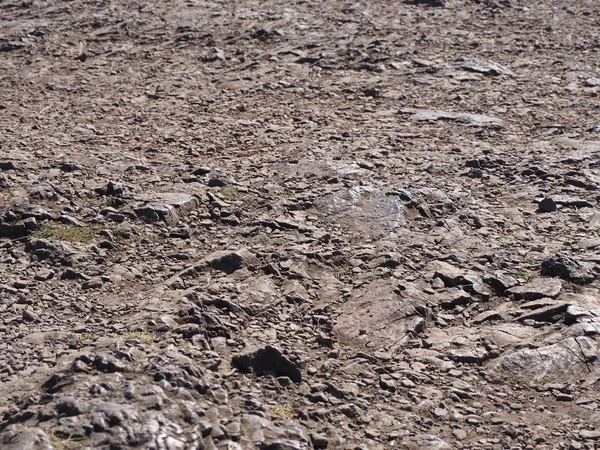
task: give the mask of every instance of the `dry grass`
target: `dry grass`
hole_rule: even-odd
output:
[[[269,413],[275,416],[284,418],[289,419],[293,419],[297,417],[297,415],[291,407],[285,406],[267,406],[266,409]]]

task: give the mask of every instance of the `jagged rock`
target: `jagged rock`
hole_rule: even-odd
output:
[[[2,450],[54,450],[55,448],[44,431],[39,428],[30,428],[15,434],[0,434],[0,442]]]
[[[573,283],[578,284],[589,284],[596,278],[596,274],[594,273],[592,264],[579,262],[565,255],[557,255],[553,258],[549,258],[541,263],[542,271],[542,275],[551,276],[557,276]]]
[[[189,213],[200,205],[199,199],[195,196],[183,193],[160,193],[152,196],[145,202],[136,206],[134,210],[137,216],[148,222],[153,222],[162,221],[171,226],[176,224],[181,218],[186,217]]]
[[[506,294],[512,295],[517,299],[533,300],[545,297],[556,298],[560,293],[562,289],[562,282],[556,279],[539,277],[540,278],[535,278],[520,286],[516,286],[506,290]]]
[[[244,267],[249,268],[256,267],[259,263],[259,261],[252,253],[245,249],[234,251],[227,250],[214,252],[206,257],[205,261],[208,266],[214,269],[230,274]]]
[[[518,280],[511,276],[505,273],[501,272],[497,272],[493,274],[485,274],[483,277],[483,281],[489,285],[500,294],[504,293],[506,290],[518,285],[519,284]]]
[[[261,348],[248,348],[243,352],[237,355],[232,358],[232,365],[245,373],[254,373],[260,376],[264,376],[268,375],[277,377],[282,376],[286,376],[296,383],[302,382],[302,376],[301,372],[296,365],[283,355],[281,351],[273,346],[268,345]]]
[[[77,254],[77,250],[69,244],[63,241],[58,241],[34,238],[28,241],[25,246],[25,250],[29,252],[39,260],[44,260],[48,259],[60,262],[63,264],[67,264],[73,256]]]
[[[551,345],[528,349],[519,350],[515,352],[506,354],[488,364],[488,369],[499,377],[509,375],[518,379],[535,383],[557,381],[568,381],[577,382],[581,379],[598,372],[600,368],[598,358],[599,344],[592,339],[583,336],[575,338],[572,337]]]
[[[47,200],[54,201],[58,200],[58,195],[54,188],[49,182],[45,182],[35,184],[29,188],[28,192],[30,197],[42,200]]]
[[[462,69],[471,72],[480,73],[486,75],[498,76],[501,75],[516,76],[516,74],[507,68],[499,64],[489,61],[484,61],[476,59],[459,57],[455,60],[455,64]]]
[[[464,276],[464,271],[444,261],[433,261],[427,266],[430,270],[434,270],[433,278],[437,278],[441,279],[444,283],[446,287],[455,287],[465,283]]]

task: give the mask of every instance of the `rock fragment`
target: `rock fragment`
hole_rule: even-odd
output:
[[[214,252],[206,257],[205,261],[208,266],[214,269],[230,274],[244,267],[249,268],[258,266],[259,260],[251,252],[245,249],[240,249],[242,250],[232,251],[226,250]]]
[[[505,292],[509,295],[513,295],[517,299],[534,300],[546,297],[555,298],[559,295],[562,289],[562,283],[560,280],[553,278],[538,277],[529,281],[523,285],[510,288]]]
[[[577,284],[588,284],[594,281],[596,275],[593,269],[594,265],[587,263],[582,263],[568,256],[559,254],[542,262],[541,264],[542,270],[542,275],[549,276],[557,276],[567,281]]]
[[[269,376],[278,377],[285,376],[297,383],[302,382],[302,375],[296,364],[291,361],[278,349],[272,346],[268,345],[261,348],[249,348],[232,358],[232,365],[245,373],[254,373],[260,376]]]

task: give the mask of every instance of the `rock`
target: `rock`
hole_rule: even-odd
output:
[[[486,75],[497,76],[501,75],[516,76],[516,74],[507,68],[499,64],[493,62],[461,57],[455,60],[455,64],[462,69],[471,72],[480,73]]]
[[[447,1],[445,0],[405,0],[406,3],[412,4],[425,5],[433,7],[442,7],[446,6]]]
[[[333,331],[338,334],[341,342],[369,342],[380,345],[402,345],[408,342],[411,336],[416,336],[424,329],[427,310],[424,305],[426,295],[414,287],[410,286],[401,291],[396,289],[388,280],[377,280],[354,292],[350,299],[343,303],[342,312],[337,318]]]
[[[6,433],[0,434],[0,442],[2,450],[54,450],[55,448],[44,431],[39,428],[30,428],[13,435]]]
[[[148,222],[153,222],[162,221],[171,226],[176,224],[182,218],[186,216],[200,205],[199,199],[197,197],[183,193],[160,193],[152,196],[145,202],[134,207],[134,210],[137,216]]]
[[[6,223],[0,223],[0,237],[15,238],[19,238],[28,235],[28,229],[24,221],[16,221],[18,222]]]
[[[36,313],[28,309],[24,309],[22,313],[23,320],[26,321],[36,322],[40,322],[41,320],[40,316]]]
[[[120,360],[109,354],[103,353],[102,354],[98,354],[93,362],[94,365],[99,371],[107,373],[121,372],[125,372],[125,366]]]
[[[326,436],[316,433],[310,433],[310,439],[313,446],[315,450],[324,449],[328,448],[329,442],[329,441]]]
[[[285,376],[297,383],[302,382],[302,374],[296,365],[283,355],[281,351],[273,346],[268,345],[261,348],[249,348],[232,358],[232,365],[244,373],[254,373],[260,376],[266,376],[268,375],[276,377]]]
[[[44,239],[33,238],[28,240],[25,246],[25,250],[31,253],[39,260],[44,260],[48,259],[53,261],[57,261],[63,264],[68,264],[73,256],[77,254],[77,252],[73,246],[63,241],[59,241]]]
[[[511,276],[503,272],[496,272],[493,274],[485,274],[482,279],[486,283],[499,293],[501,294],[505,292],[506,290],[518,285],[519,284],[518,280]]]
[[[33,185],[28,189],[28,193],[30,197],[41,200],[58,201],[58,195],[54,188],[50,183],[46,182],[42,182]]]
[[[551,198],[547,197],[539,201],[538,204],[540,211],[545,212],[553,212],[557,210],[557,205],[555,201]]]
[[[588,263],[581,263],[565,255],[560,255],[560,254],[548,259],[541,263],[542,270],[541,274],[547,276],[557,276],[573,283],[578,284],[589,284],[597,277],[593,270],[594,266]]]
[[[477,114],[451,112],[436,110],[425,110],[410,108],[401,108],[398,113],[405,115],[409,115],[411,120],[416,121],[436,121],[438,120],[451,121],[469,126],[500,128],[504,127],[504,122],[500,119],[495,117]]]
[[[259,260],[252,253],[245,249],[234,251],[227,250],[214,252],[206,257],[205,261],[208,266],[214,269],[222,271],[228,274],[230,274],[242,268],[254,268],[259,264]]]
[[[444,283],[446,287],[455,287],[465,283],[464,276],[464,271],[446,262],[442,261],[435,261],[430,263],[428,267],[434,269],[435,271],[433,275],[434,279],[437,278],[441,279]]]
[[[405,438],[402,442],[403,448],[407,450],[452,450],[451,446],[438,436],[426,434],[420,434]]]
[[[95,277],[90,279],[83,282],[81,286],[83,290],[96,289],[100,287],[102,287],[103,283],[102,279],[98,277]]]
[[[505,294],[514,296],[516,299],[533,300],[545,297],[555,298],[560,294],[562,287],[562,283],[559,279],[537,277],[529,281],[524,285],[513,287],[507,290]]]
[[[568,206],[578,208],[593,208],[594,204],[586,200],[581,199],[568,196],[564,195],[558,195],[553,197],[553,199],[557,205]]]
[[[575,338],[571,337],[556,344],[530,349],[524,349],[505,354],[487,365],[490,372],[503,377],[509,375],[526,382],[543,383],[556,381],[569,382],[578,382],[582,377],[586,377],[590,372],[595,373],[600,369],[598,358],[599,344],[590,338],[582,336]]]
[[[372,237],[381,237],[400,228],[406,224],[407,212],[402,203],[395,198],[387,195],[385,191],[369,186],[356,186],[351,188],[338,191],[328,194],[316,200],[314,204],[316,211],[324,220],[338,224],[352,232]]]
[[[587,440],[596,440],[600,439],[600,430],[596,429],[597,430],[580,430],[579,434],[580,438]]]

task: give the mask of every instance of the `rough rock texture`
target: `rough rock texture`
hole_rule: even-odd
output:
[[[600,437],[600,257],[599,1],[459,0],[354,1],[312,0],[32,1],[0,0],[0,450],[271,450],[336,449],[576,450],[597,448]]]

